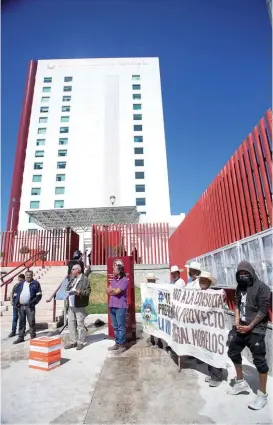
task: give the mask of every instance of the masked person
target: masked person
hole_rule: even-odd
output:
[[[180,270],[178,266],[177,265],[173,265],[170,270],[172,279],[171,283],[173,284],[177,284],[181,286],[181,287],[185,287],[186,285],[183,279],[182,280],[180,273],[184,270]]]
[[[238,266],[236,276],[237,285],[235,297],[235,327],[230,331],[228,339],[228,355],[234,364],[237,375],[234,386],[228,389],[228,394],[237,395],[246,391],[250,391],[249,387],[243,376],[241,351],[246,347],[250,348],[253,358],[253,362],[259,374],[259,388],[256,398],[249,404],[249,408],[256,410],[262,409],[267,403],[267,397],[266,388],[268,368],[266,360],[266,354],[265,337],[268,321],[268,315],[270,304],[270,288],[261,281],[257,276],[251,264],[243,260]]]
[[[188,289],[200,289],[199,280],[199,278],[198,278],[201,272],[201,265],[200,263],[196,261],[192,261],[190,264],[186,264],[185,266],[188,270],[189,279],[187,284],[186,287]]]

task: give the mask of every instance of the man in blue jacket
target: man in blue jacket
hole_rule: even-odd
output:
[[[41,287],[39,282],[33,279],[33,272],[28,270],[25,274],[25,281],[19,283],[14,294],[14,305],[18,308],[19,314],[19,335],[18,339],[14,343],[15,345],[24,341],[25,328],[26,324],[26,317],[29,324],[30,336],[32,339],[36,337],[35,312],[35,308],[36,304],[38,304],[42,297],[42,292]]]

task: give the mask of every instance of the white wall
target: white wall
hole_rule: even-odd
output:
[[[169,190],[159,67],[158,58],[135,58],[131,59],[87,59],[45,60],[39,61],[37,71],[25,164],[19,221],[19,229],[38,228],[35,224],[28,222],[28,215],[24,212],[30,209],[30,200],[40,200],[40,209],[45,210],[54,209],[54,199],[64,200],[64,208],[77,208],[102,207],[110,205],[109,196],[116,195],[116,206],[134,206],[136,197],[146,197],[146,207],[139,207],[139,211],[146,211],[148,221],[168,221],[170,216]],[[141,84],[142,100],[134,103],[142,102],[142,111],[133,111],[133,96],[132,84]],[[144,143],[134,143],[133,124],[143,124]],[[146,193],[135,193],[135,184],[146,184]],[[45,163],[42,172],[33,170],[34,161]],[[57,161],[67,161],[67,169],[57,171]],[[145,181],[135,179],[135,171],[145,171]],[[42,183],[32,183],[32,174],[42,174]],[[56,174],[66,174],[66,182],[56,184]],[[65,186],[65,195],[55,195],[55,186]],[[41,196],[30,196],[32,187],[41,187]],[[135,167],[134,160],[144,157],[145,167]],[[62,146],[58,145],[59,137],[69,137],[68,145]],[[134,155],[134,147],[144,147],[144,156]],[[67,149],[69,155],[65,158],[58,157],[58,149]],[[36,147],[37,138],[46,138],[46,146]],[[142,113],[143,118],[142,122],[133,120],[133,113]],[[59,134],[60,126],[69,126],[69,134]],[[37,135],[38,127],[47,127],[47,135]],[[44,158],[35,158],[35,150],[45,150]],[[71,95],[72,99],[69,103],[62,103],[62,95]],[[49,106],[49,114],[40,114],[40,106]],[[48,116],[48,124],[39,124],[39,116]],[[71,113],[61,112],[62,105],[71,105]],[[70,123],[60,123],[61,116],[70,116]],[[73,76],[73,83],[64,83],[64,76]],[[51,86],[51,93],[42,93],[42,86]],[[43,84],[44,77],[52,77],[52,84]],[[63,92],[64,85],[72,85],[72,92]],[[42,96],[50,96],[50,103],[41,103]],[[132,75],[141,75],[141,81],[132,81]]]

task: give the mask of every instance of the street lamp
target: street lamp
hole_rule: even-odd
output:
[[[110,201],[112,205],[113,206],[116,200],[116,198],[113,194],[111,197],[110,195]]]

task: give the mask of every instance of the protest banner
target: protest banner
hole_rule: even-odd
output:
[[[227,360],[227,350],[226,345],[228,330],[225,309],[224,294],[224,290],[208,290],[204,291],[182,288],[180,286],[167,284],[149,284],[141,283],[142,316],[143,330],[147,333],[164,340],[173,350],[178,356],[187,355],[193,356],[213,366],[220,368],[225,368]]]

